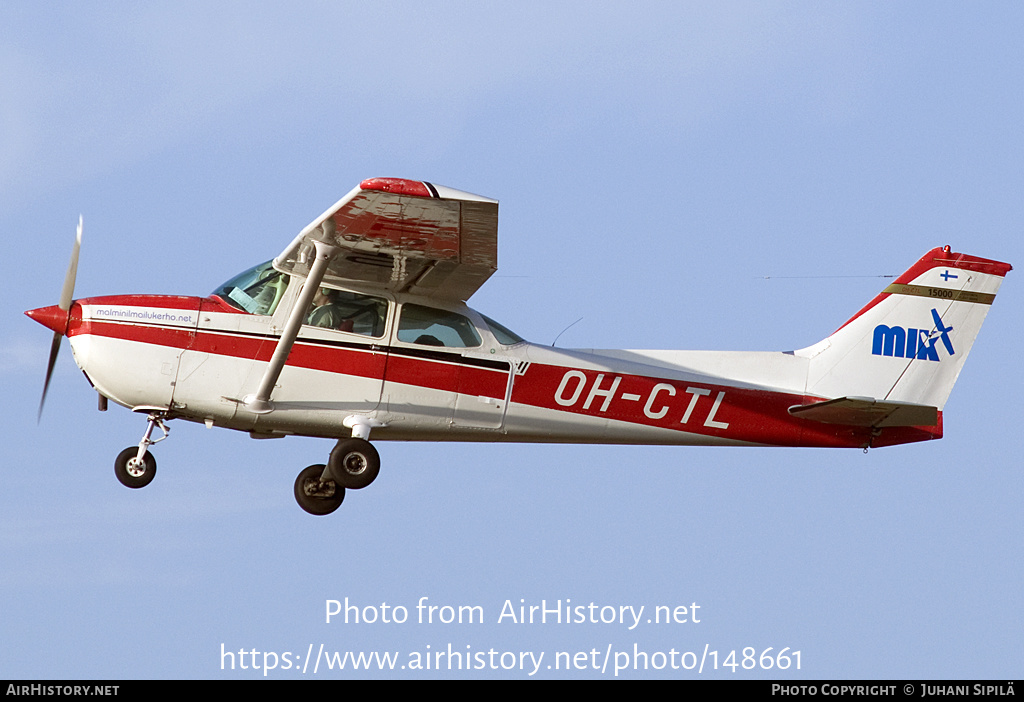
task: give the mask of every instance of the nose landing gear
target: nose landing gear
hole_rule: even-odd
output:
[[[164,413],[154,412],[148,416],[148,424],[144,435],[138,445],[124,449],[116,458],[114,464],[115,475],[120,483],[127,487],[135,489],[144,487],[150,483],[155,476],[156,468],[156,461],[152,454],[148,452],[149,446],[167,438],[170,433],[163,420],[167,417]],[[155,440],[150,438],[155,427],[159,427],[164,435],[160,438]]]

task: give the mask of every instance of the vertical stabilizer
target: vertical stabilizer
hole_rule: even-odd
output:
[[[825,398],[860,397],[892,402],[904,402],[943,408],[1006,273],[1012,268],[1009,264],[952,252],[948,246],[930,251],[827,339],[795,353],[810,359],[806,390],[807,394]]]

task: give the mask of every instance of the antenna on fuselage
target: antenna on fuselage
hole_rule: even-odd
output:
[[[584,318],[580,316],[580,318],[576,320],[560,332],[550,346],[554,347],[558,339],[570,328],[576,324]]]

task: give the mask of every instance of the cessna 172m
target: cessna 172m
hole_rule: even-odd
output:
[[[143,439],[117,456],[114,473],[125,486],[139,489],[152,481],[157,467],[149,446],[167,437],[166,421],[177,418],[248,432],[257,439],[296,435],[338,439],[326,462],[300,471],[293,490],[300,507],[313,514],[333,513],[348,490],[367,487],[379,473],[380,459],[369,439],[762,446],[877,447],[941,438],[943,406],[1010,264],[934,248],[824,341],[791,352],[740,352],[562,349],[532,344],[464,303],[496,271],[497,201],[425,182],[374,178],[361,183],[309,225],[273,260],[240,273],[208,296],[124,295],[72,299],[82,222],[59,303],[25,313],[54,332],[43,402],[63,335],[69,337],[75,360],[99,394],[101,410],[109,400],[149,416]]]

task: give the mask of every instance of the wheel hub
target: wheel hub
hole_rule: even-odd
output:
[[[358,475],[364,472],[367,468],[368,462],[365,456],[359,453],[351,453],[346,455],[342,463],[346,472],[351,475]]]
[[[303,491],[308,497],[328,498],[333,497],[335,493],[335,485],[333,481],[323,481],[312,478],[305,481],[303,485]]]
[[[145,460],[141,460],[136,457],[129,460],[126,465],[126,472],[133,477],[136,478],[142,477],[146,472]]]

